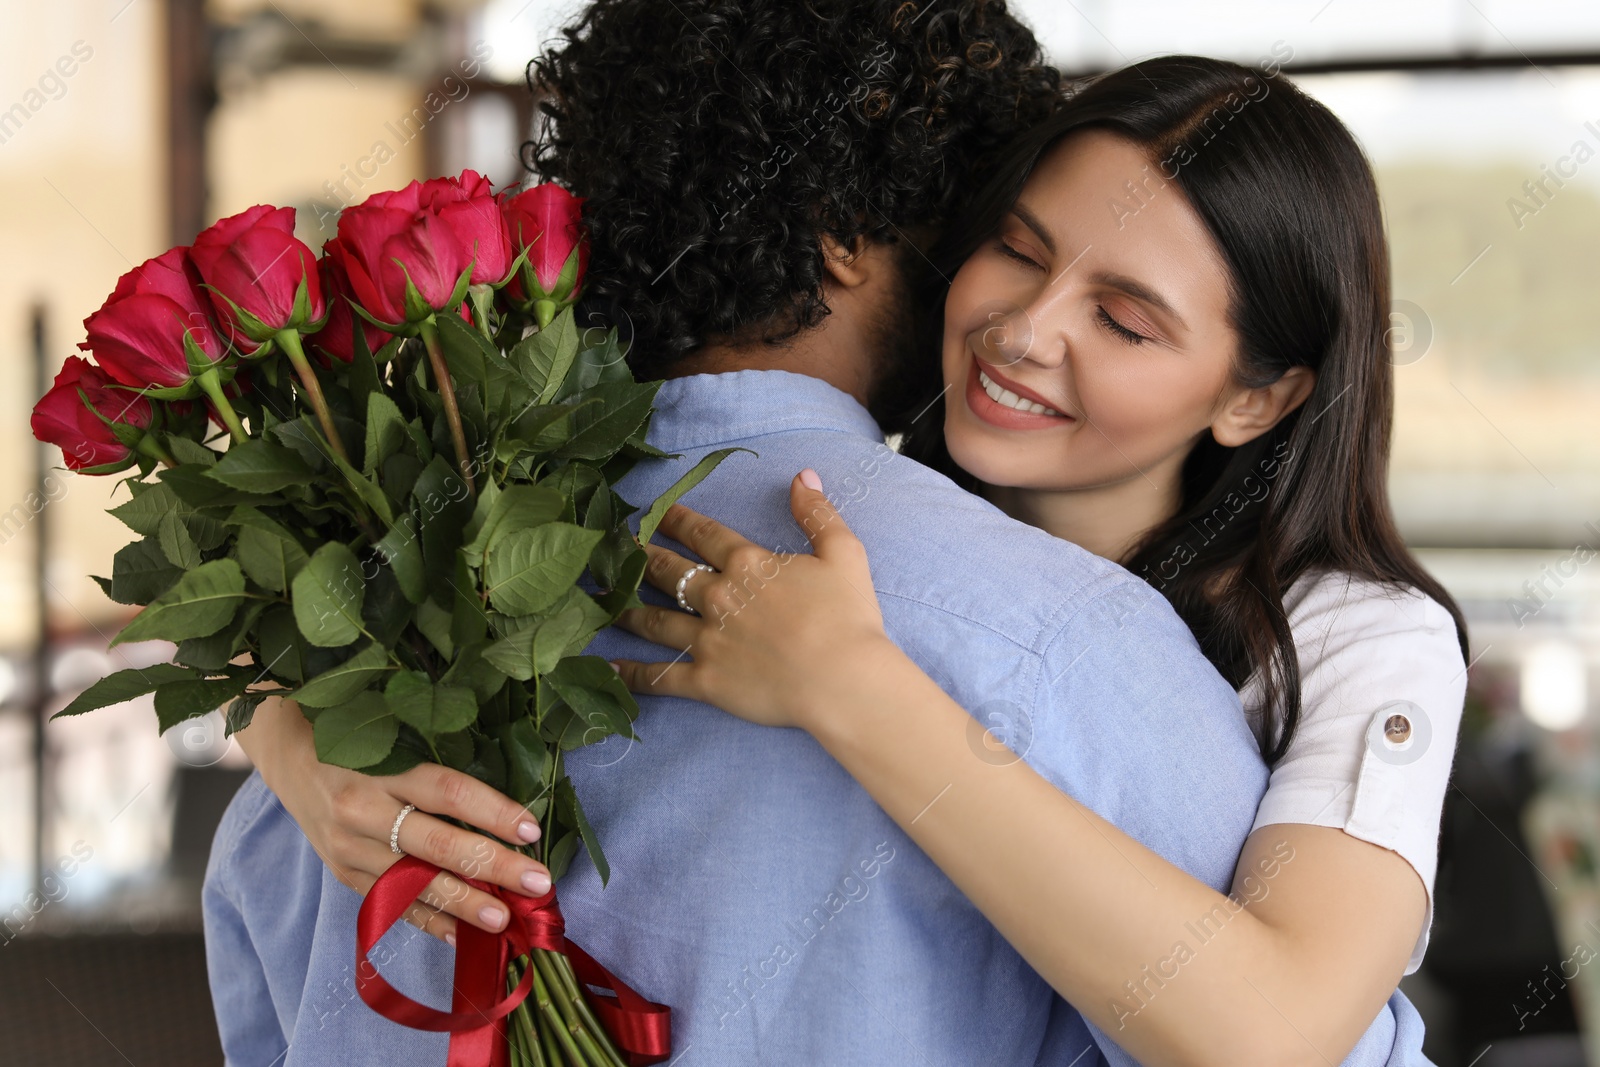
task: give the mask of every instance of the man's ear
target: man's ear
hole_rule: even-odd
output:
[[[1315,372],[1306,366],[1291,367],[1276,381],[1265,387],[1239,390],[1224,403],[1211,426],[1214,438],[1224,447],[1238,447],[1263,434],[1304,403],[1313,390],[1316,380]]]
[[[869,267],[870,258],[863,255],[867,247],[867,238],[863,235],[856,238],[852,245],[846,246],[829,234],[822,234],[819,238],[819,243],[824,256],[825,266],[832,282],[847,288],[855,288],[867,283],[871,274]]]

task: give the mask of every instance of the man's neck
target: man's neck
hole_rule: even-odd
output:
[[[864,406],[868,405],[873,385],[873,374],[878,361],[862,332],[834,314],[824,319],[823,323],[780,344],[732,342],[708,344],[675,362],[666,377],[733,372],[743,370],[782,370],[817,378],[848,394]]]

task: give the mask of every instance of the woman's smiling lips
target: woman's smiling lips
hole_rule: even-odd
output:
[[[1058,427],[1075,421],[1072,417],[1058,412],[1035,393],[1006,378],[974,356],[969,373],[965,394],[968,407],[981,420],[1000,428],[1014,430],[1031,430]]]

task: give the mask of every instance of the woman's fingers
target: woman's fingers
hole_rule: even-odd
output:
[[[686,572],[696,565],[672,550],[652,544],[643,545],[647,554],[646,579],[656,588],[670,596],[676,596],[678,582]]]
[[[448,944],[455,945],[456,920],[449,915],[424,903],[421,898],[404,911],[402,918],[408,923]],[[350,878],[339,878],[342,882],[365,898],[376,881],[376,877],[364,871],[350,873]]]
[[[550,889],[549,871],[543,865],[484,836],[452,825],[421,810],[410,814],[403,823],[398,839],[401,850],[454,874],[498,885],[529,896],[541,896]]]
[[[863,546],[825,495],[820,478],[814,470],[807,468],[798,474],[791,484],[791,507],[794,517],[804,530],[812,544],[816,556],[823,559],[836,558],[848,554],[864,553]]]
[[[691,651],[703,622],[696,617],[673,609],[645,606],[624,611],[618,618],[616,623],[619,627],[654,643],[685,652]]]
[[[679,661],[667,663],[643,663],[626,660],[616,660],[611,663],[629,690],[638,693],[701,699],[693,673],[692,664]]]
[[[720,571],[729,569],[730,559],[734,551],[753,544],[748,539],[718,522],[680,504],[674,504],[667,512],[657,529],[687,547]]]
[[[455,818],[513,843],[532,843],[538,840],[541,832],[537,821],[519,804],[469,774],[436,764],[423,764],[394,778],[394,791],[424,811]]]

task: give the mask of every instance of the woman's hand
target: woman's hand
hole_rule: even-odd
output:
[[[753,543],[719,523],[678,504],[668,511],[659,528],[706,560],[718,573],[694,571],[696,564],[665,548],[648,544],[647,580],[670,596],[679,592],[697,614],[654,607],[635,608],[623,614],[617,624],[650,641],[687,653],[668,663],[616,662],[620,676],[634,692],[686,697],[714,705],[756,724],[816,729],[830,710],[846,708],[852,681],[899,652],[886,636],[864,548],[826,498],[816,472],[807,469],[791,483],[791,509],[813,545],[814,555],[774,552]]]
[[[551,887],[548,868],[489,837],[462,829],[428,813],[452,817],[494,833],[504,841],[522,845],[539,840],[539,824],[520,805],[467,774],[435,764],[423,764],[396,776],[377,777],[323,763],[316,756],[311,725],[291,702],[276,700],[261,705],[248,728],[235,735],[330,871],[341,882],[365,896],[378,877],[400,858],[390,848],[390,832],[401,809],[409,803],[417,808],[402,822],[398,843],[402,850],[450,871],[530,896],[541,896]],[[453,945],[457,917],[492,933],[504,929],[509,917],[501,901],[442,872],[405,916],[409,922]]]

